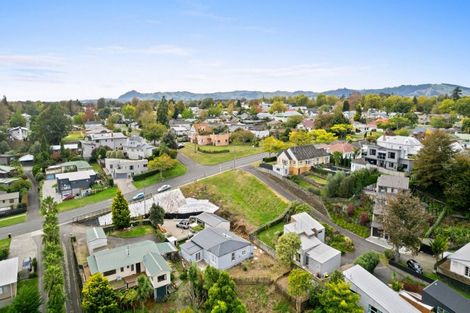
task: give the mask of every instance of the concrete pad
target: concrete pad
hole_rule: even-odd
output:
[[[22,268],[23,259],[30,257],[32,259],[37,256],[38,247],[35,242],[33,238],[32,233],[28,233],[26,234],[12,237],[10,246],[10,250],[9,257],[19,257],[18,270],[20,271]]]
[[[184,229],[178,228],[176,226],[181,219],[165,219],[163,225],[167,232],[169,236],[174,236],[178,241],[183,240],[191,236],[192,232],[188,229]]]

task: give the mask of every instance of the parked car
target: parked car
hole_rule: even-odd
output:
[[[133,197],[132,196],[132,201],[135,201],[142,200],[146,197],[145,196],[143,192],[141,192],[137,194]]]
[[[189,220],[185,219],[183,220],[181,220],[176,226],[177,228],[188,229],[190,228],[189,223],[190,225]]]
[[[164,185],[160,187],[157,189],[157,192],[160,193],[170,189],[172,187],[169,185]]]
[[[418,262],[413,259],[409,259],[406,264],[407,264],[408,268],[409,268],[415,272],[415,273],[419,274],[423,274],[423,270],[421,266]]]
[[[185,148],[183,147],[186,146],[182,143],[177,143],[177,149]]]
[[[30,273],[32,270],[32,258],[30,257],[28,257],[23,259],[23,268],[24,270],[28,270]]]
[[[74,196],[75,195],[71,194],[66,196],[63,198],[63,201],[70,200],[74,199]]]

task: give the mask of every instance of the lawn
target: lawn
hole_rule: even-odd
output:
[[[260,147],[254,147],[250,145],[240,145],[218,146],[198,146],[202,149],[212,151],[229,150],[229,152],[217,153],[206,153],[197,151],[197,149],[194,144],[190,143],[186,143],[184,148],[180,150],[184,155],[201,164],[206,165],[213,165],[236,159],[255,154],[262,153],[263,149]]]
[[[233,170],[214,176],[210,177],[189,185],[182,187],[183,194],[188,197],[208,199],[222,208],[221,212],[236,218],[238,218],[252,226],[258,227],[274,219],[283,213],[289,204],[275,194],[271,189],[251,174],[245,172],[240,170]]]
[[[116,237],[125,238],[134,238],[143,236],[148,234],[152,234],[154,232],[154,228],[150,225],[140,225],[128,229],[126,230],[117,230],[110,233],[109,235]]]
[[[81,131],[71,131],[64,139],[63,137],[63,142],[66,143],[72,142],[76,142],[80,140],[84,139],[84,133]]]
[[[162,177],[159,172],[152,176],[146,178],[142,180],[133,182],[134,186],[139,189],[152,185],[156,184],[160,182],[165,179],[168,179],[183,175],[187,172],[187,169],[182,163],[178,162],[176,167],[172,169],[164,171],[163,170]],[[163,175],[163,180],[162,178]]]
[[[32,278],[24,280],[20,280],[18,283],[17,290],[17,292],[21,292],[21,289],[29,286],[34,287],[37,289],[38,289],[38,278],[36,277],[37,278]],[[11,312],[10,307],[11,306],[7,306],[0,309],[0,313],[4,313]]]
[[[327,184],[327,180],[314,174],[308,174],[307,177],[318,183],[322,185],[326,185]]]
[[[89,196],[65,201],[57,205],[60,212],[69,210],[95,203],[106,200],[112,198],[116,193],[118,187],[114,186]]]
[[[16,224],[25,222],[26,220],[26,213],[21,214],[17,215],[16,215],[0,219],[0,227],[4,227],[9,226]]]
[[[282,223],[278,223],[263,231],[259,233],[257,237],[260,240],[269,246],[273,248],[274,248],[277,242],[279,235],[283,232],[283,228],[284,224]]]
[[[0,250],[6,249],[9,250],[11,240],[10,238],[6,238],[4,239],[0,239]]]

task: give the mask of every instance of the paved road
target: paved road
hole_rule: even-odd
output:
[[[141,189],[125,194],[125,198],[129,199],[138,193],[143,192],[148,195],[155,193],[158,188],[164,184],[169,184],[173,187],[178,187],[221,172],[235,168],[239,168],[260,160],[268,154],[262,153],[230,161],[216,165],[210,166],[201,165],[195,162],[181,154],[178,154],[178,159],[188,168],[188,172],[181,176],[170,179],[152,186]],[[64,224],[72,222],[75,218],[110,208],[113,199],[111,199],[100,202],[91,204],[83,207],[68,211],[59,214],[59,223]],[[39,214],[32,214],[27,222],[6,227],[0,228],[0,238],[4,238],[11,234],[14,236],[42,229],[42,220]]]

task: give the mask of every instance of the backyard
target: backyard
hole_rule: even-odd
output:
[[[63,142],[65,143],[76,142],[80,140],[84,139],[84,133],[81,131],[71,131],[64,139],[63,137]]]
[[[32,278],[18,281],[17,289],[17,293],[22,291],[20,290],[26,287],[30,287],[30,286],[35,288],[38,289],[38,278],[36,277],[37,278]],[[0,309],[0,313],[4,313],[13,312],[11,311],[9,306],[7,306]]]
[[[273,248],[275,248],[276,242],[277,244],[277,239],[279,238],[283,231],[284,223],[278,223],[260,232],[257,236],[259,240],[260,240],[269,246]]]
[[[260,147],[254,147],[250,145],[239,145],[217,146],[198,146],[192,143],[186,143],[184,148],[181,150],[184,155],[201,164],[206,165],[213,165],[236,159],[255,154],[262,153],[263,149]],[[210,151],[214,153],[207,152],[203,152],[197,151],[197,147],[198,147],[204,151]],[[227,150],[229,152],[222,152]],[[219,153],[216,151],[221,151]]]
[[[24,213],[22,214],[16,215],[7,217],[0,219],[0,227],[4,227],[9,226],[20,223],[22,223],[26,221],[26,213]]]
[[[109,199],[111,199],[116,194],[117,188],[116,186],[103,190],[89,196],[84,197],[65,201],[61,202],[63,203],[58,204],[58,208],[60,212],[69,210],[95,203]]]
[[[128,229],[122,230],[117,230],[113,231],[108,235],[121,238],[135,238],[154,233],[154,228],[150,225],[140,225],[138,226],[132,227]]]
[[[185,196],[203,199],[208,199],[221,207],[222,215],[226,214],[247,223],[253,228],[260,226],[274,219],[284,212],[288,205],[288,202],[278,196],[268,187],[254,176],[241,170],[234,170],[210,177],[195,183],[185,186],[181,188]]]
[[[151,176],[145,178],[141,180],[133,182],[134,186],[139,189],[156,184],[160,182],[165,179],[168,179],[183,175],[187,172],[187,168],[181,163],[178,161],[177,165],[173,168],[162,172],[161,174],[157,173]]]

